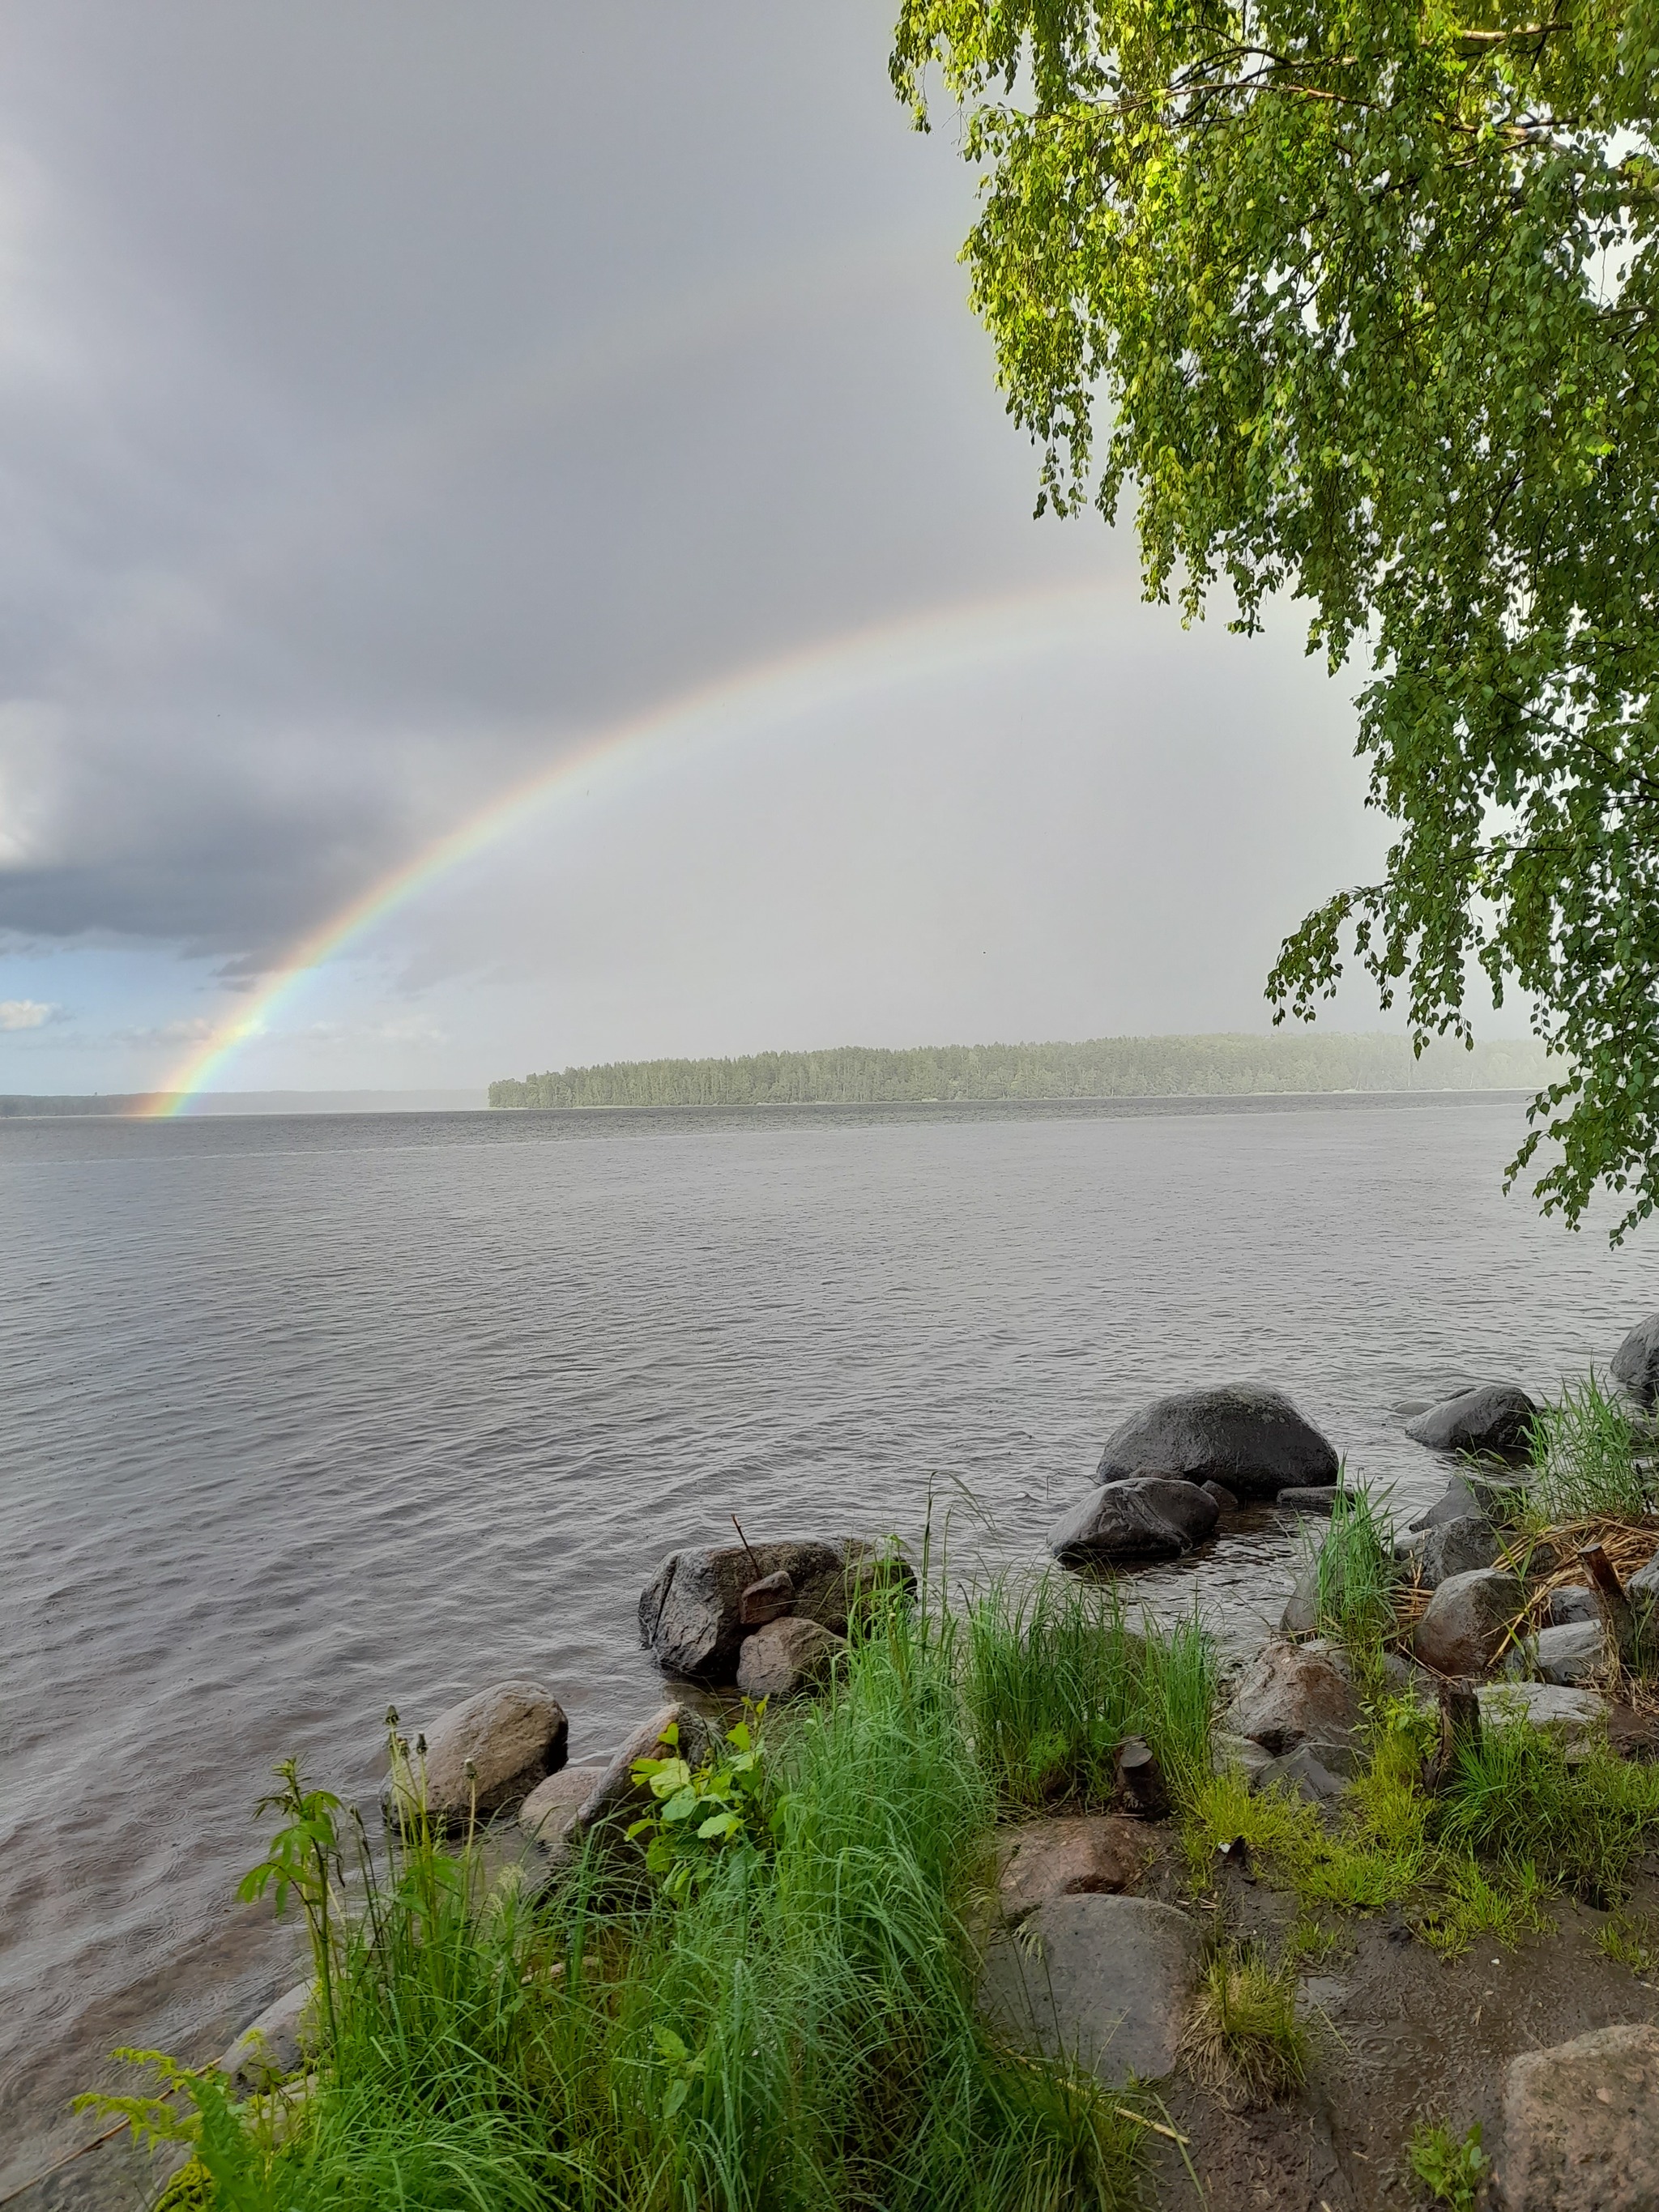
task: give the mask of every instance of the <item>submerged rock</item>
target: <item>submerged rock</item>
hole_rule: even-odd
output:
[[[1496,2197],[1507,2212],[1651,2212],[1659,2203],[1659,2028],[1645,2024],[1603,2027],[1556,2047],[1517,2057],[1509,2066],[1504,2086],[1500,2143],[1493,2178]]]
[[[1237,1512],[1240,1507],[1240,1500],[1234,1492],[1224,1486],[1212,1480],[1206,1480],[1200,1486],[1205,1493],[1212,1498],[1223,1513]]]
[[[1446,1400],[1407,1423],[1406,1434],[1431,1449],[1511,1459],[1524,1457],[1529,1449],[1532,1425],[1540,1409],[1526,1392],[1510,1383],[1487,1383]]]
[[[1612,1358],[1611,1374],[1647,1410],[1652,1410],[1659,1395],[1659,1313],[1638,1323],[1627,1334]]]
[[[1231,1732],[1262,1745],[1272,1755],[1287,1753],[1310,1739],[1340,1739],[1358,1724],[1361,1715],[1352,1681],[1328,1644],[1294,1644],[1273,1640],[1262,1646],[1241,1676],[1226,1722]]]
[[[1106,1441],[1096,1474],[1097,1481],[1109,1484],[1146,1475],[1222,1485],[1241,1500],[1273,1498],[1289,1486],[1324,1487],[1335,1483],[1340,1467],[1334,1449],[1282,1393],[1255,1386],[1236,1385],[1164,1396],[1121,1424]]]
[[[215,2062],[216,2069],[227,2077],[234,2094],[242,2097],[267,2092],[280,2081],[298,2073],[318,2045],[317,1984],[313,1978],[287,1991],[259,2014]]]
[[[1357,1503],[1358,1493],[1336,1487],[1292,1487],[1279,1491],[1275,1503],[1282,1509],[1314,1516],[1331,1516],[1339,1498],[1347,1504]]]
[[[1090,1492],[1051,1530],[1048,1544],[1053,1557],[1066,1564],[1111,1563],[1123,1559],[1173,1558],[1206,1540],[1215,1531],[1220,1511],[1213,1498],[1197,1485],[1177,1480],[1144,1479],[1109,1482]]]
[[[1335,1756],[1334,1746],[1310,1741],[1283,1755],[1272,1758],[1252,1775],[1249,1786],[1254,1792],[1279,1787],[1314,1803],[1325,1804],[1335,1802],[1346,1789],[1354,1766],[1354,1757],[1348,1747],[1341,1747],[1344,1756]]]
[[[846,1639],[809,1620],[787,1617],[766,1624],[744,1639],[738,1656],[737,1686],[744,1697],[757,1704],[763,1699],[783,1700],[818,1686],[829,1679],[836,1656],[846,1649]]]
[[[473,1812],[480,1820],[520,1802],[540,1781],[566,1763],[568,1729],[567,1716],[552,1694],[532,1681],[510,1680],[493,1686],[445,1711],[425,1730],[424,1793],[426,1816],[436,1830],[462,1829]],[[389,1777],[381,1795],[387,1817],[408,1816],[415,1808],[400,1802],[395,1778]],[[402,1780],[404,1789],[420,1790],[422,1763],[412,1754],[410,1772]]]
[[[1203,1939],[1198,1925],[1174,1907],[1127,1895],[1072,1894],[1050,1898],[1024,1917],[1018,1932],[1000,1933],[988,1947],[981,1986],[980,2004],[995,2027],[1018,2045],[1051,2057],[1073,2057],[1109,2085],[1161,2077],[1173,2070],[1187,2009],[1202,1964]]]
[[[845,1634],[850,1610],[879,1588],[915,1589],[915,1572],[898,1557],[855,1540],[796,1540],[744,1546],[684,1548],[665,1560],[639,1600],[640,1638],[666,1673],[698,1682],[720,1686],[733,1681],[739,1650],[751,1624],[744,1619],[744,1594],[763,1583],[769,1587],[763,1616],[773,1609],[780,1574],[788,1576],[787,1617],[812,1621],[836,1635]]]
[[[1423,1586],[1433,1589],[1454,1576],[1492,1566],[1498,1557],[1501,1540],[1484,1515],[1475,1514],[1443,1522],[1431,1528],[1412,1555],[1418,1579]]]
[[[1413,1636],[1413,1651],[1419,1661],[1443,1676],[1461,1677],[1484,1673],[1493,1662],[1524,1601],[1524,1588],[1518,1577],[1492,1568],[1454,1575],[1437,1588]]]
[[[1147,1860],[1144,1828],[1118,1815],[1065,1815],[1034,1822],[1018,1831],[999,1878],[999,1895],[1005,1920],[1013,1924],[1050,1898],[1064,1895],[1120,1893],[1137,1888]]]

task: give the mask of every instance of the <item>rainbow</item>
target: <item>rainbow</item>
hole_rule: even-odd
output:
[[[1097,585],[1051,587],[937,610],[921,617],[863,629],[718,678],[563,749],[556,763],[518,783],[362,894],[292,946],[234,1021],[217,1026],[149,1098],[143,1110],[149,1119],[179,1115],[207,1088],[221,1082],[237,1054],[263,1035],[303,991],[307,979],[443,878],[534,816],[562,802],[615,799],[685,752],[791,720],[856,693],[1042,653],[1095,633],[1115,592]]]

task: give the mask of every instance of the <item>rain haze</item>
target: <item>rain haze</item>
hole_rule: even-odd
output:
[[[1361,809],[1348,692],[1304,657],[1294,609],[1252,641],[1141,604],[1129,532],[1033,518],[1034,456],[1004,413],[957,255],[974,206],[950,115],[918,137],[888,89],[886,6],[432,4],[52,3],[9,9],[0,96],[0,544],[9,601],[0,732],[0,1091],[125,1091],[161,1085],[252,1006],[263,977],[319,956],[220,1070],[225,1087],[475,1085],[526,1067],[664,1053],[1265,1027],[1262,981],[1280,938],[1316,897],[1372,864],[1382,841]],[[1335,1018],[1375,1026],[1375,1003],[1356,992]]]

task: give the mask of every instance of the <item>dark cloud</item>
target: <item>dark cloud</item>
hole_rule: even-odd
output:
[[[276,9],[260,0],[20,0],[0,94],[0,929],[40,939],[102,933],[258,964],[572,734],[746,659],[882,614],[1119,560],[1102,532],[1031,526],[1030,454],[1003,420],[953,258],[969,203],[948,143],[914,138],[884,82],[887,5],[494,0],[487,10],[409,0]]]

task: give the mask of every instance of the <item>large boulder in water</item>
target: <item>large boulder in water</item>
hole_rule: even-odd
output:
[[[1213,1534],[1221,1510],[1206,1490],[1185,1481],[1145,1479],[1107,1483],[1089,1492],[1050,1532],[1048,1545],[1052,1556],[1068,1565],[1110,1564],[1124,1560],[1172,1558],[1188,1551]]]
[[[706,1685],[729,1685],[735,1680],[739,1648],[751,1631],[781,1616],[811,1621],[837,1637],[846,1632],[850,1610],[883,1588],[913,1589],[915,1576],[903,1559],[856,1540],[793,1540],[767,1543],[681,1549],[665,1560],[639,1599],[640,1638],[667,1674]]]
[[[1612,1375],[1644,1408],[1651,1410],[1659,1394],[1659,1314],[1653,1315],[1633,1328],[1621,1342],[1611,1362]]]
[[[1126,1421],[1107,1438],[1095,1476],[1103,1484],[1148,1476],[1224,1486],[1240,1499],[1272,1498],[1285,1488],[1325,1487],[1336,1482],[1340,1466],[1334,1448],[1280,1392],[1250,1385],[1233,1385],[1206,1390],[1179,1393],[1160,1399]]]
[[[1407,1423],[1407,1435],[1431,1449],[1513,1460],[1527,1456],[1538,1407],[1524,1390],[1507,1383],[1488,1383],[1441,1402]]]
[[[425,1813],[434,1829],[454,1831],[521,1802],[539,1783],[566,1763],[568,1731],[567,1716],[549,1692],[531,1681],[512,1680],[493,1686],[445,1711],[427,1728],[425,1759],[412,1753],[408,1767],[387,1779],[381,1802],[388,1817],[410,1819],[417,1808],[410,1797],[420,1794],[423,1777]]]

